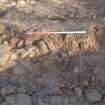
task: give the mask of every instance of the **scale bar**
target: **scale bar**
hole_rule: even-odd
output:
[[[88,32],[84,31],[66,31],[62,32],[28,32],[24,34],[31,35],[35,35],[48,34],[86,34]]]

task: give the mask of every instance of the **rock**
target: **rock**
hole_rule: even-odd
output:
[[[12,53],[11,56],[11,60],[13,60],[13,61],[18,59],[18,58],[17,54]]]
[[[52,40],[48,38],[48,39],[45,40],[45,41],[47,44],[51,52],[53,52],[57,49],[56,48],[54,44],[53,40]]]
[[[17,7],[21,7],[25,6],[26,2],[23,0],[19,0],[17,3]]]
[[[27,60],[22,59],[24,60],[18,60],[18,61],[23,68],[28,71],[32,71],[33,70],[32,63],[30,59],[25,59]]]
[[[2,87],[0,91],[2,97],[6,96],[7,95],[17,93],[16,89],[17,88],[9,85],[8,86]]]
[[[37,47],[35,46],[31,46],[28,51],[30,53],[29,56],[31,58],[32,58],[39,55],[40,53]]]
[[[49,105],[49,104],[45,102],[41,99],[41,95],[40,97],[35,95],[33,95],[32,98],[32,105]]]
[[[3,43],[3,45],[7,47],[7,46],[10,47],[9,44],[10,43],[6,40],[4,40]]]
[[[8,96],[7,95],[6,100],[9,105],[32,105],[31,99],[30,96],[29,96],[25,94],[16,94],[18,95],[14,95]]]
[[[2,97],[3,97],[7,94],[7,90],[6,87],[2,87],[4,88],[1,88],[0,92]]]
[[[65,96],[58,96],[60,95],[51,97],[51,105],[70,105],[69,100],[69,98]]]
[[[59,4],[63,2],[62,0],[50,0],[48,1],[54,3]]]
[[[18,49],[14,52],[14,56],[12,58],[14,59],[25,58],[29,56],[28,50],[27,52],[26,50],[22,48],[23,49]]]
[[[83,87],[88,87],[89,86],[89,82],[86,80],[82,80],[84,81],[81,81],[80,85],[85,86]]]
[[[12,75],[10,79],[10,81],[11,83],[16,85],[17,83],[18,75]]]
[[[97,103],[93,105],[105,105],[105,104],[100,102],[101,103]]]
[[[10,59],[6,65],[5,64],[5,69],[9,69],[15,67],[17,63],[15,63],[17,62]]]
[[[3,33],[5,30],[4,26],[0,24],[0,33]]]
[[[10,7],[16,6],[16,2],[14,1],[12,1],[10,5]]]
[[[18,93],[26,93],[27,92],[25,88],[24,87],[20,87],[18,90]]]
[[[2,98],[0,96],[0,104],[2,102]]]
[[[81,89],[78,87],[76,87],[75,90],[75,94],[77,97],[81,97],[82,95],[82,89]]]
[[[57,56],[58,55],[52,55],[46,58],[46,62],[42,62],[45,63],[43,65],[47,67],[50,65],[55,65],[55,67],[61,64],[62,64],[62,58]]]
[[[91,105],[89,103],[85,103],[82,105]]]
[[[6,102],[2,102],[1,105],[8,105],[8,103]]]
[[[48,48],[43,40],[39,41],[38,40],[37,47],[38,47],[41,54],[45,54],[49,53],[49,52]]]
[[[75,66],[73,72],[76,74],[80,71],[79,67]]]
[[[6,102],[11,105],[16,105],[15,98],[17,97],[13,95],[14,96],[7,96],[6,98]]]
[[[10,59],[11,58],[11,54],[8,52],[7,52],[3,51],[5,52],[0,52],[0,71],[4,71],[4,70],[6,66],[6,65]],[[4,54],[3,55],[3,53],[4,53]]]
[[[104,64],[105,65],[104,63],[102,66],[95,67],[94,74],[96,78],[104,82],[105,80],[105,70],[101,68],[104,68]],[[102,64],[102,63],[101,62],[101,64]]]
[[[102,102],[103,100],[104,105],[105,103],[105,96],[104,96]]]
[[[99,90],[93,89],[87,89],[86,91],[85,89],[85,94],[87,99],[91,102],[96,102],[101,100],[101,96],[98,91]]]
[[[13,68],[13,74],[18,75],[22,75],[26,73],[27,72],[26,68],[25,68],[22,66],[18,64],[17,66]]]
[[[24,46],[24,40],[23,40],[19,41],[19,43],[17,45],[18,48],[20,48]]]

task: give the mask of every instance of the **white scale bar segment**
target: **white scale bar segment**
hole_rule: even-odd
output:
[[[39,34],[80,34],[78,33],[82,34],[86,34],[88,32],[84,31],[66,31],[62,32],[29,32],[24,34],[30,34],[28,35],[33,34],[37,33],[36,34],[38,33]]]
[[[50,33],[61,34],[71,34],[82,33],[86,33],[86,31],[69,31],[65,32],[52,32]]]

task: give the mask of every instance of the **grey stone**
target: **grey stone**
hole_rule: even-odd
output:
[[[8,105],[8,103],[6,102],[2,102],[1,105]]]
[[[49,105],[49,103],[44,101],[43,98],[44,98],[42,94],[38,94],[37,96],[37,94],[33,94],[32,99],[32,104],[35,105]]]
[[[85,87],[88,87],[89,86],[89,82],[86,80],[84,80],[80,82],[80,86],[81,85]]]
[[[6,99],[7,103],[10,105],[32,105],[31,98],[31,97],[25,94],[16,94],[18,95],[7,96]]]
[[[87,89],[86,91],[85,89],[85,94],[87,99],[92,102],[100,101],[101,100],[101,96],[98,91],[99,90],[93,89]]]
[[[69,100],[69,98],[65,96],[54,96],[52,97],[51,98],[51,105],[70,105]]]
[[[17,45],[18,49],[19,48],[23,47],[24,43],[24,40],[23,40],[19,41],[19,43]]]
[[[2,98],[0,96],[0,104],[2,102]]]
[[[105,105],[105,104],[100,102],[101,103],[97,103],[93,105]]]
[[[23,72],[24,70],[27,71],[32,71],[33,69],[31,60],[29,59],[23,60],[25,59],[21,60],[23,59],[19,60],[18,61],[23,68]]]
[[[1,96],[3,97],[10,94],[14,94],[18,91],[16,91],[16,86],[7,85],[7,86],[2,87],[0,91]]]
[[[5,96],[7,94],[7,90],[6,87],[2,87],[4,88],[0,88],[2,89],[0,90],[1,96]]]
[[[24,87],[20,87],[18,90],[18,93],[26,93],[27,92],[25,88]]]
[[[75,89],[75,94],[77,97],[81,97],[82,95],[82,89],[78,88],[77,86]]]
[[[42,98],[37,98],[37,100],[35,99],[33,99],[33,105],[49,105],[45,103],[40,99]]]

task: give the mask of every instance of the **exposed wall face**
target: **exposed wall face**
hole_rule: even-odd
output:
[[[90,25],[91,22],[96,20],[103,23],[105,22],[104,15],[105,17],[105,4],[104,0],[55,0],[0,0],[0,43],[2,46],[2,42],[6,39],[10,40],[9,39],[14,36],[13,41],[11,38],[10,42],[12,42],[11,45],[15,45],[18,40],[19,42],[18,36],[20,36],[24,37],[24,33],[28,31],[69,31],[73,30],[74,31],[87,29]],[[105,38],[104,37],[102,33],[102,36],[97,38],[92,36],[81,38],[70,38],[66,40],[62,40],[62,38],[56,37],[47,38],[37,41],[37,44],[27,53],[27,51],[23,49],[18,53],[25,53],[27,54],[22,57],[29,56],[31,52],[32,56],[49,53],[59,49],[63,47],[63,48],[71,50],[74,53],[78,51],[79,52],[89,49],[96,49],[98,46],[99,48],[98,44],[102,46],[102,41],[103,43]],[[31,39],[26,41],[27,43],[31,45],[33,40],[34,39]],[[10,48],[12,47],[7,44],[9,43],[5,42],[6,48]],[[33,49],[35,50],[36,54],[33,54]],[[100,34],[101,30],[100,32],[97,34]],[[21,46],[22,42],[19,46]],[[13,47],[17,47],[15,46],[11,46]],[[31,48],[26,48],[29,49]]]
[[[98,51],[101,47],[104,51],[104,43],[105,41],[104,34],[100,34],[96,35],[94,34],[90,34],[90,35],[78,37],[77,36],[73,37],[73,36],[62,38],[61,36],[57,35],[53,36],[55,35],[41,37],[35,38],[31,37],[33,38],[28,37],[24,39],[22,39],[19,37],[14,37],[14,36],[9,39],[5,40],[4,41],[3,45],[0,46],[0,54],[2,54],[2,57],[0,59],[0,64],[1,68],[8,63],[8,61],[14,60],[22,58],[28,58],[37,57],[48,54],[49,53],[54,53],[58,51],[62,51],[66,52],[72,56],[72,55],[76,55],[84,52],[91,51]],[[103,30],[102,32],[104,33]]]

